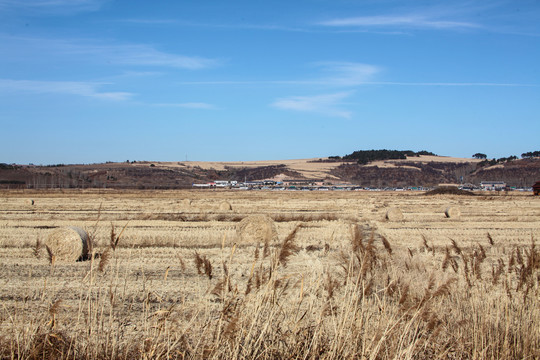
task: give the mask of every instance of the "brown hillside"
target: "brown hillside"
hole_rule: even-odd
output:
[[[168,189],[189,188],[192,184],[218,180],[252,181],[273,178],[279,175],[295,179],[316,179],[337,181],[372,187],[436,186],[442,183],[457,183],[461,182],[478,184],[482,181],[503,180],[510,186],[528,187],[540,180],[540,158],[516,160],[492,166],[481,167],[478,160],[420,156],[403,160],[378,161],[367,165],[362,165],[352,162],[326,162],[315,159],[249,162],[229,162],[225,163],[211,162],[133,162],[78,165],[38,166],[17,166],[2,164],[0,168],[0,187],[7,188],[92,188],[149,189]]]

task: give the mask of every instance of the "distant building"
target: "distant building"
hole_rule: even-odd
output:
[[[480,186],[482,190],[489,190],[493,191],[493,190],[497,191],[504,190],[506,187],[506,183],[502,181],[484,181],[480,183]]]
[[[324,182],[322,179],[284,179],[282,183],[286,186],[322,186]]]

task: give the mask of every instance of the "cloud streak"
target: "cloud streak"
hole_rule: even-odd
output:
[[[539,84],[511,83],[500,83],[478,82],[403,82],[381,81],[367,81],[354,85],[357,86],[423,86],[446,87],[529,87],[539,87]],[[181,82],[182,85],[331,85],[336,83],[334,82],[326,82],[322,80],[304,81],[297,81],[293,80],[289,81],[272,81],[268,80],[254,81],[238,81],[232,80],[230,81],[203,81]]]
[[[322,84],[347,87],[360,85],[368,81],[383,70],[378,66],[368,64],[351,62],[319,62],[314,64],[317,67],[321,69],[323,73],[328,75],[318,80]]]
[[[34,54],[39,54],[40,59],[48,56],[64,60],[70,56],[79,58],[83,61],[95,61],[95,59],[121,65],[179,68],[190,70],[195,70],[219,66],[220,60],[196,56],[188,56],[161,51],[148,44],[109,44],[88,40],[15,37],[3,35],[1,39],[6,47],[11,49],[9,57],[17,57],[20,52],[25,60],[29,58],[28,49]]]
[[[0,92],[7,93],[17,92],[43,94],[45,93],[69,95],[75,95],[106,100],[120,101],[127,100],[133,96],[134,94],[126,92],[105,92],[99,91],[100,87],[107,84],[101,83],[82,82],[62,81],[42,81],[22,80],[0,79]]]
[[[153,104],[154,106],[163,107],[173,107],[191,109],[215,109],[215,106],[211,104],[202,102],[188,102],[186,103],[163,103]]]
[[[353,62],[340,62],[334,61],[332,62],[317,62],[309,65],[319,70],[318,74],[309,79],[273,80],[258,80],[252,81],[232,80],[210,81],[202,81],[182,82],[179,84],[188,85],[297,85],[304,86],[302,85],[312,86],[310,85],[337,87],[352,87],[368,83],[376,75],[382,71],[381,67],[373,65]]]
[[[424,28],[442,29],[461,28],[478,28],[481,26],[475,23],[467,22],[440,20],[436,18],[431,18],[427,16],[411,14],[412,15],[395,15],[373,16],[350,17],[333,19],[319,22],[318,25],[333,27],[401,27]]]
[[[81,12],[95,11],[100,9],[103,4],[106,0],[23,0],[25,1],[17,0],[0,0],[0,10],[20,10],[36,14],[40,14],[41,13],[46,15],[53,14],[68,15]]]
[[[113,22],[122,23],[134,24],[147,25],[169,25],[179,23],[175,20],[167,19],[156,19],[134,18],[129,18],[127,19],[122,19],[116,20]]]
[[[456,87],[536,87],[540,86],[540,85],[536,84],[512,83],[499,83],[477,82],[379,82],[373,81],[375,82],[367,82],[363,85],[404,86],[415,86]]]
[[[217,66],[219,61],[201,57],[179,55],[162,52],[146,45],[121,45],[119,46],[103,46],[94,48],[90,47],[89,50],[100,54],[106,57],[110,57],[112,61],[122,64],[131,65],[155,66],[179,68],[195,70]],[[108,55],[115,53],[115,55]]]
[[[351,112],[340,108],[343,100],[352,95],[352,92],[340,92],[338,93],[317,95],[311,96],[293,96],[284,98],[280,98],[271,104],[271,106],[279,109],[286,110],[314,113],[332,117],[350,118],[352,114]]]

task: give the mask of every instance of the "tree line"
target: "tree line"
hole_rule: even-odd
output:
[[[353,153],[346,155],[342,157],[338,156],[332,156],[328,158],[335,160],[346,160],[350,161],[353,160],[360,164],[367,164],[374,161],[386,160],[407,159],[407,157],[417,157],[421,155],[428,155],[437,156],[434,153],[424,150],[416,152],[409,150],[391,150],[384,149],[380,150],[364,150],[354,151]]]

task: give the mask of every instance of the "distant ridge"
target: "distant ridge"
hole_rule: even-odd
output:
[[[332,183],[348,183],[366,187],[380,187],[435,186],[442,184],[472,183],[477,185],[482,181],[500,180],[506,182],[508,186],[529,187],[540,179],[540,158],[534,157],[504,161],[487,161],[480,159],[456,158],[416,153],[405,158],[376,160],[373,151],[362,151],[355,154],[368,154],[372,158],[367,164],[363,164],[354,159],[341,157],[264,161],[238,162],[199,162],[195,161],[171,162],[130,161],[119,163],[111,162],[85,165],[77,164],[61,164],[44,166],[0,164],[0,188],[38,189],[47,188],[105,188],[128,189],[172,189],[191,188],[191,184],[219,180],[253,181],[274,178],[301,179],[310,179]],[[375,151],[383,157],[394,156],[391,150]]]

